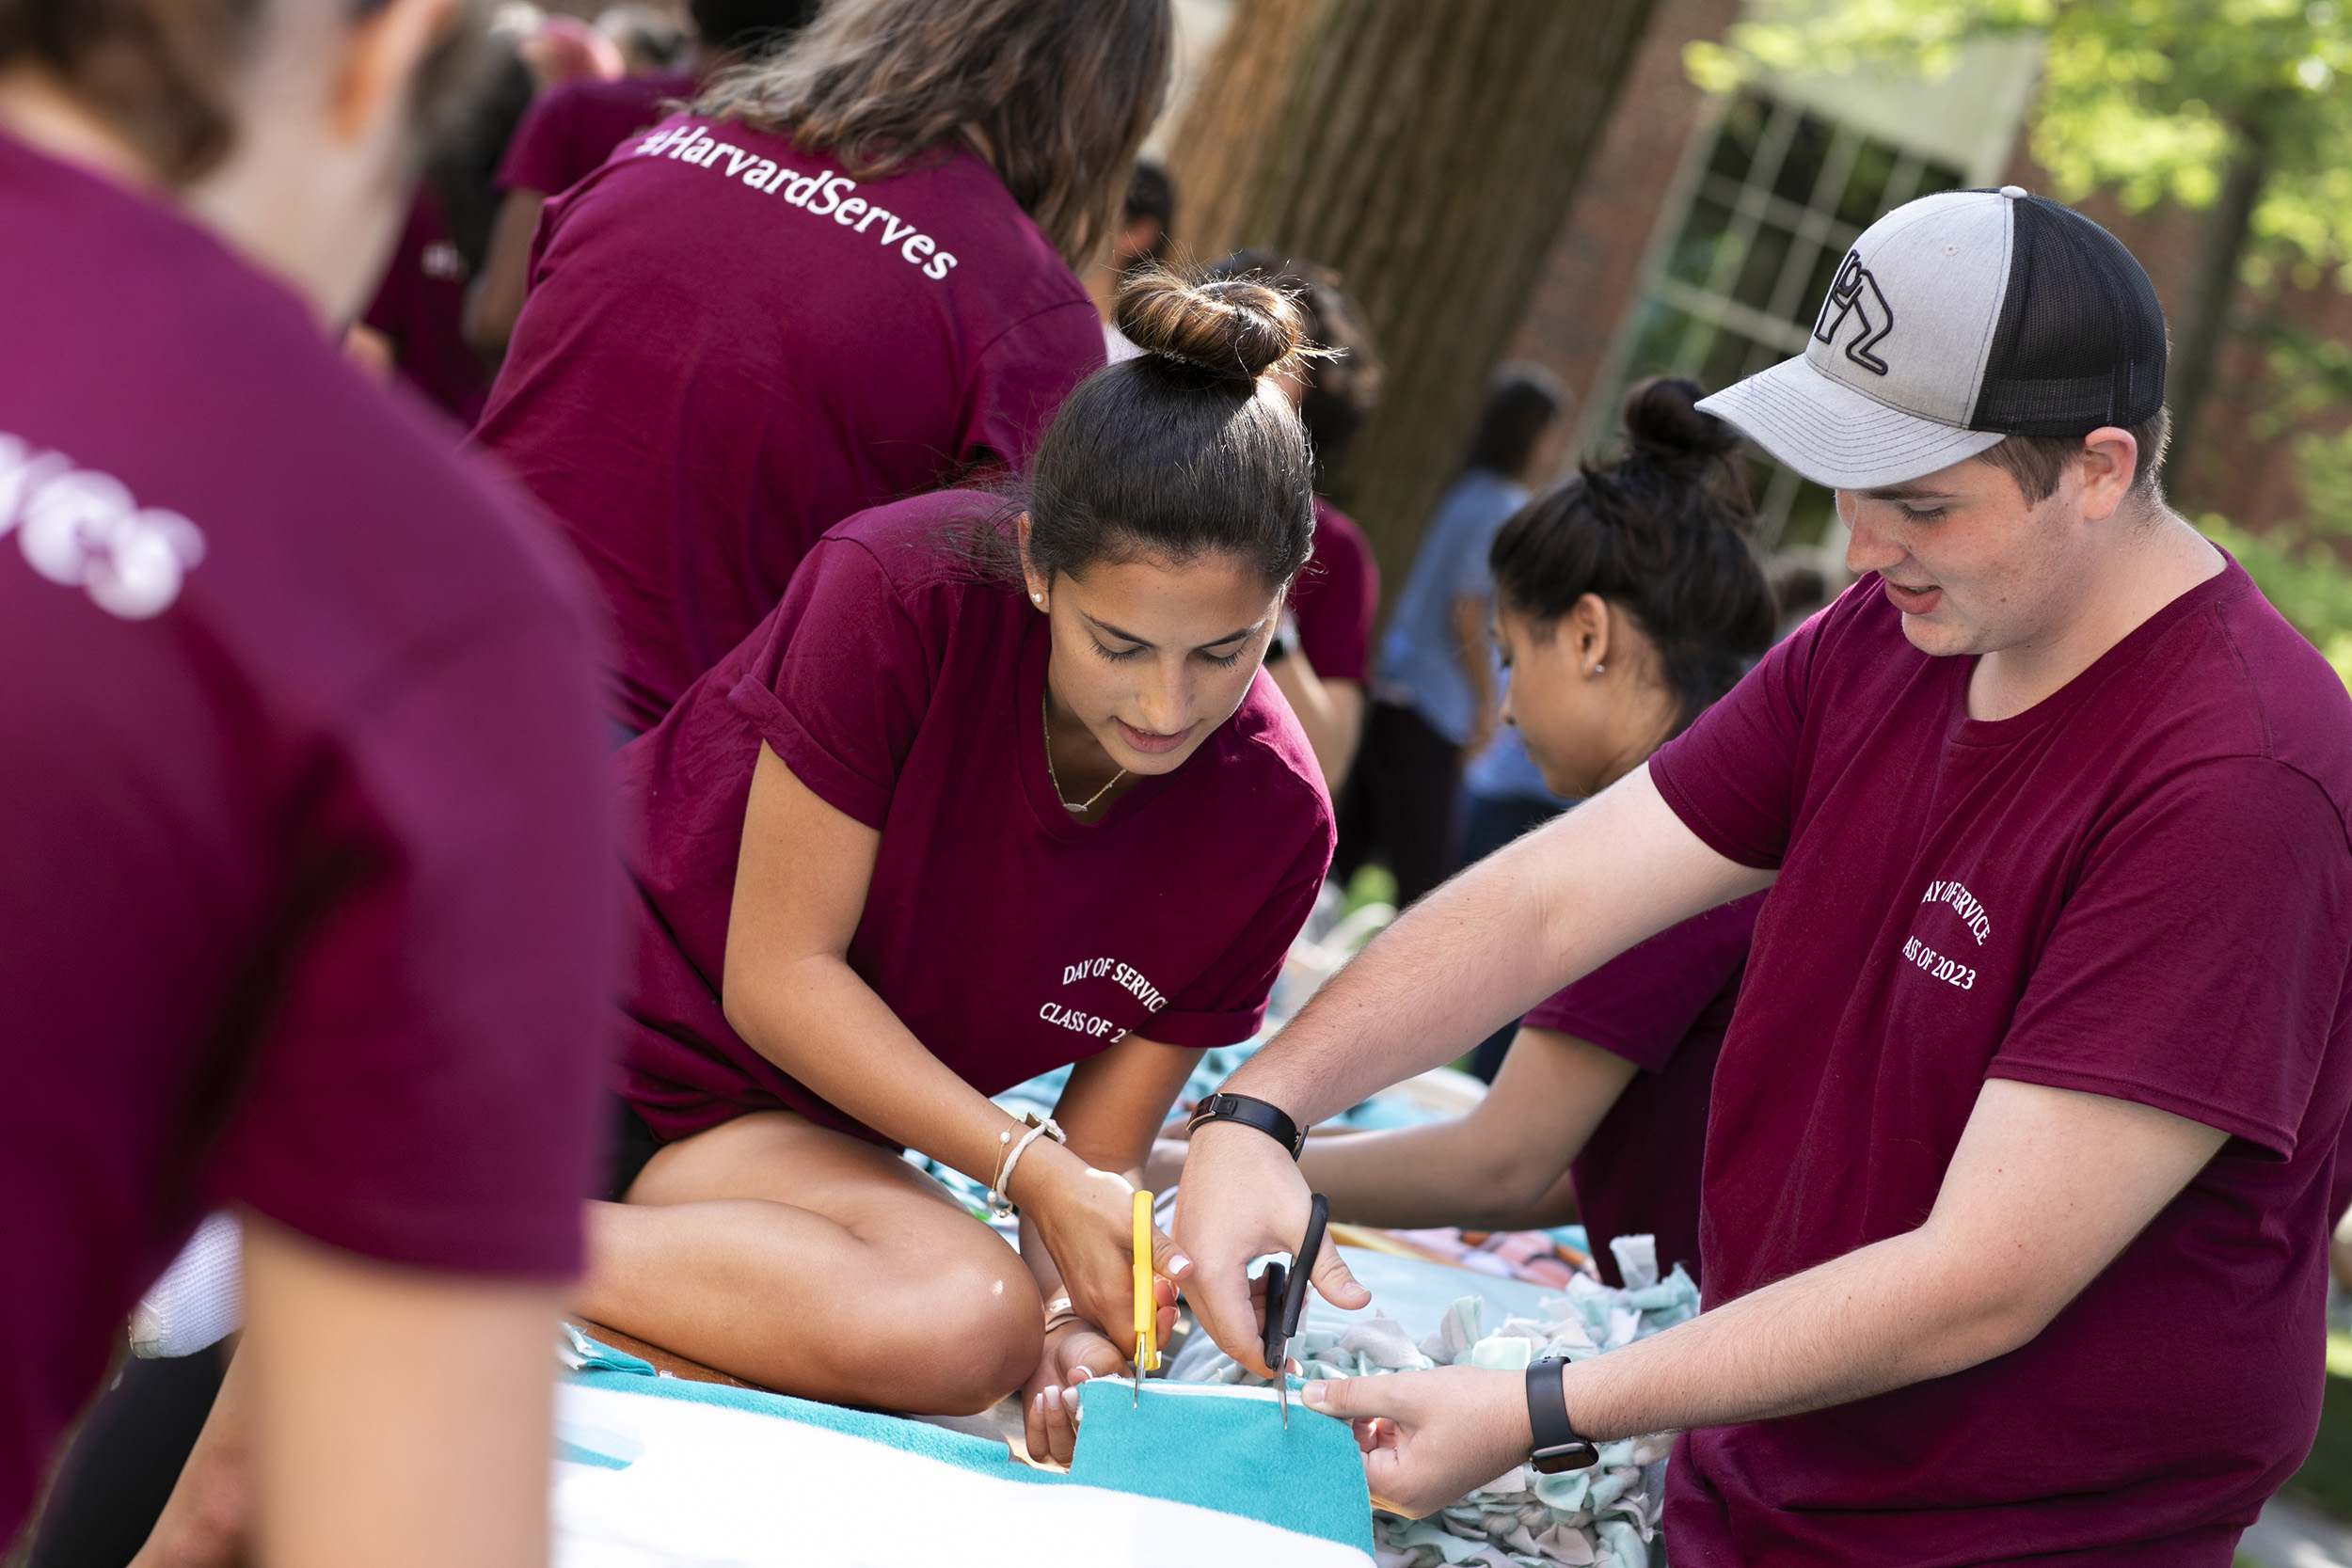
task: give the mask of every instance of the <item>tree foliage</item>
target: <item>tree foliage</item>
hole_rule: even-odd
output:
[[[1701,84],[1721,89],[1752,73],[1836,73],[1891,61],[1931,77],[1949,71],[1961,44],[1979,36],[2029,32],[2044,37],[2044,69],[2029,133],[2029,149],[2069,201],[2102,188],[2137,212],[2169,199],[2193,209],[2211,206],[2220,193],[2230,160],[2251,142],[2264,148],[2266,174],[2252,216],[2256,269],[2290,268],[2307,284],[2332,269],[2341,287],[2352,283],[2352,96],[2337,81],[2352,68],[2352,28],[2337,0],[1840,0],[1825,7],[1777,0],[1734,29],[1726,43],[1693,45],[1691,67]]]

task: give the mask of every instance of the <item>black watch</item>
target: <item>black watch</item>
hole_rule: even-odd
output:
[[[1285,1112],[1266,1101],[1247,1096],[1217,1092],[1201,1101],[1188,1124],[1188,1131],[1196,1131],[1209,1122],[1232,1121],[1253,1127],[1283,1145],[1295,1162],[1303,1148],[1305,1134]]]
[[[1565,1410],[1560,1370],[1567,1364],[1560,1357],[1548,1357],[1533,1361],[1526,1370],[1525,1391],[1534,1442],[1530,1466],[1540,1474],[1553,1474],[1589,1467],[1599,1462],[1597,1447],[1576,1433]]]

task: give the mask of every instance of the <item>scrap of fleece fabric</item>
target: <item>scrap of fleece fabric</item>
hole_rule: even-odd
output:
[[[1201,1561],[1289,1562],[1311,1568],[1372,1568],[1371,1514],[1359,1458],[1345,1424],[1295,1408],[1285,1433],[1269,1390],[1146,1384],[1138,1407],[1125,1380],[1100,1379],[1082,1386],[1077,1457],[1066,1476],[1018,1464],[1003,1445],[918,1422],[737,1388],[650,1376],[588,1344],[564,1359],[580,1367],[559,1386],[553,1514],[556,1568],[650,1568],[651,1564],[886,1568],[1004,1568],[1038,1564],[1088,1568],[1187,1568]]]
[[[1374,1515],[1377,1568],[1415,1568],[1479,1564],[1486,1568],[1645,1568],[1657,1526],[1670,1435],[1605,1444],[1596,1467],[1545,1477],[1520,1465],[1430,1517],[1413,1522],[1380,1511]],[[1375,1316],[1345,1326],[1307,1325],[1290,1346],[1304,1380],[1378,1375],[1451,1364],[1518,1370],[1544,1354],[1578,1360],[1607,1353],[1696,1315],[1697,1290],[1681,1267],[1659,1281],[1652,1237],[1617,1237],[1612,1246],[1630,1288],[1618,1291],[1581,1274],[1570,1278],[1565,1294],[1543,1300],[1541,1319],[1511,1317],[1490,1332],[1485,1327],[1486,1301],[1475,1294],[1454,1301],[1434,1331],[1417,1343],[1394,1320]],[[1204,1341],[1171,1366],[1171,1379],[1244,1386],[1263,1382]]]

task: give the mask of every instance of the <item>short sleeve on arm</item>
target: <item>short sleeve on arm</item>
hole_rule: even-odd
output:
[[[1788,845],[1796,811],[1796,768],[1806,706],[1806,682],[1834,615],[1823,613],[1774,646],[1729,692],[1652,756],[1647,765],[1654,784],[1670,808],[1710,849],[1744,866],[1777,870]]]
[[[274,961],[277,1001],[209,1178],[212,1188],[325,1243],[386,1261],[458,1274],[557,1278],[580,1268],[581,1201],[591,1194],[607,1128],[603,1081],[614,1040],[613,984],[621,908],[599,721],[583,642],[548,612],[535,623],[485,634],[411,671],[351,721],[339,770],[288,832],[303,848]]]
[[[571,183],[567,152],[573,131],[578,98],[561,86],[540,94],[527,109],[501,160],[493,184],[500,193],[525,188],[548,197],[559,194]]]
[[[1310,913],[1328,868],[1334,844],[1328,817],[1320,817],[1283,879],[1211,968],[1173,997],[1169,1006],[1135,1031],[1161,1044],[1204,1049],[1240,1043],[1255,1034],[1263,1022],[1268,998],[1293,942]]]
[[[1641,942],[1527,1012],[1520,1023],[1567,1035],[1619,1055],[1645,1071],[1662,1071],[1700,1017],[1744,967],[1764,894],[1756,894],[1703,913]]]
[[[1321,678],[1366,682],[1379,593],[1377,569],[1359,526],[1317,499],[1314,554],[1293,591],[1293,607],[1298,625],[1301,650]]]
[[[992,458],[1025,470],[1055,412],[1077,384],[1106,363],[1103,326],[1090,303],[1079,297],[1048,308],[1008,327],[978,355],[974,381],[969,389],[963,446],[957,457],[968,464],[985,464]]]
[[[2095,843],[2037,964],[1989,1075],[2125,1100],[2175,1113],[2290,1158],[2340,1006],[2352,940],[2352,861],[2340,817],[2319,786],[2303,773],[2261,758],[2230,758],[2185,769],[2131,810]]]
[[[880,562],[857,540],[820,539],[793,578],[785,598],[760,632],[771,643],[728,695],[803,784],[838,810],[880,832],[908,751],[927,711],[938,672],[936,657]]]

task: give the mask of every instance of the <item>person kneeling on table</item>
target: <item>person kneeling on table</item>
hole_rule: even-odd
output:
[[[1770,653],[1729,695],[1610,790],[1470,870],[1393,925],[1228,1084],[1237,1111],[1286,1132],[1437,1061],[1654,931],[1769,885],[1738,1007],[1716,1069],[1703,1180],[1704,1312],[1612,1354],[1506,1374],[1459,1367],[1310,1387],[1309,1403],[1358,1421],[1375,1497],[1422,1513],[1526,1460],[1575,1464],[1594,1441],[1677,1430],[1663,1523],[1678,1568],[1731,1562],[1887,1564],[2037,1562],[2229,1565],[2238,1534],[2310,1447],[2322,1390],[2328,1179],[2351,1090],[2352,700],[2324,660],[2160,495],[2165,325],[2146,275],[2113,236],[2062,206],[2011,188],[1932,195],[1885,215],[1856,241],[1824,302],[1807,352],[1706,403],[1800,473],[1836,488],[1857,584]],[[1196,1264],[1184,1290],[1220,1347],[1259,1368],[1246,1263],[1303,1234],[1310,1195],[1284,1146],[1221,1120],[1192,1136],[1174,1230]],[[1316,1282],[1341,1307],[1367,1297],[1327,1248]]]
[[[1660,933],[1541,1004],[1523,1019],[1491,1091],[1470,1116],[1429,1125],[1310,1139],[1299,1164],[1310,1187],[1329,1196],[1333,1217],[1380,1225],[1513,1227],[1583,1219],[1606,1283],[1621,1286],[1608,1243],[1614,1235],[1654,1234],[1661,1268],[1679,1260],[1699,1275],[1699,1186],[1710,1081],[1742,976],[1761,895],[1752,895]],[[1636,387],[1626,401],[1628,449],[1619,461],[1586,468],[1520,509],[1500,531],[1490,550],[1495,631],[1509,674],[1502,708],[1555,794],[1588,799],[1630,771],[1729,689],[1773,638],[1774,600],[1745,534],[1753,519],[1735,431],[1693,407],[1702,390],[1691,381],[1665,378]]]
[[[992,495],[947,490],[857,515],[821,539],[775,611],[618,760],[643,905],[624,1066],[623,1159],[609,1203],[593,1205],[587,1316],[747,1380],[811,1398],[924,1412],[975,1413],[1021,1387],[1032,1455],[1071,1456],[1076,1381],[1121,1370],[1134,1335],[1131,1197],[1153,1134],[1202,1050],[1248,1038],[1329,863],[1332,815],[1309,745],[1260,663],[1313,531],[1309,443],[1277,381],[1303,347],[1301,314],[1279,291],[1240,280],[1190,286],[1163,273],[1127,285],[1120,326],[1146,353],[1089,377],[1057,414],[1041,448],[1025,510]],[[897,1152],[906,1144],[1021,1206],[1022,1257]],[[985,1097],[1074,1061],[1052,1134],[1010,1118]],[[1181,1280],[1189,1265],[1155,1232],[1157,1273]]]

